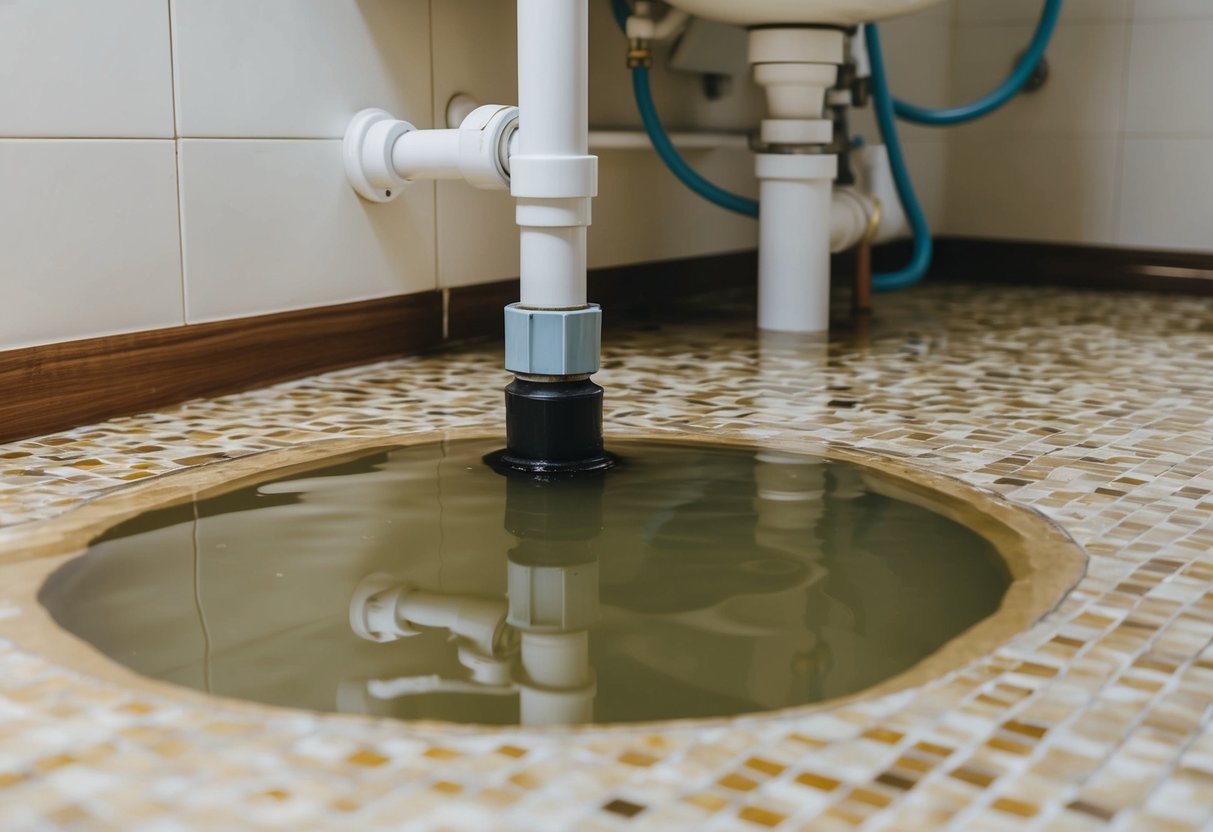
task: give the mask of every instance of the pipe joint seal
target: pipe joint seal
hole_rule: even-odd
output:
[[[511,191],[514,197],[547,199],[588,198],[597,196],[598,186],[598,160],[596,156],[567,156],[515,155],[510,158],[511,178]]]
[[[565,228],[590,226],[592,218],[592,201],[588,198],[546,199],[518,198],[516,206],[516,221],[519,226],[537,228]]]
[[[831,144],[834,137],[834,124],[831,120],[821,119],[767,119],[762,121],[761,132],[761,142],[765,145],[822,146]]]
[[[510,187],[511,179],[509,151],[511,139],[518,129],[519,121],[519,111],[517,107],[502,105],[485,105],[479,107],[466,117],[459,127],[459,167],[464,179],[475,188],[487,190],[503,190]]]
[[[562,377],[593,374],[600,369],[601,309],[596,303],[580,309],[560,310],[529,309],[513,303],[505,308],[505,367],[508,371],[524,375]]]
[[[756,156],[756,176],[761,180],[785,180],[794,181],[817,180],[832,180],[837,176],[838,160],[836,156],[830,155],[795,154],[776,154],[764,153]]]

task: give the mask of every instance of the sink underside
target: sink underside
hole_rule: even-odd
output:
[[[829,24],[847,26],[910,14],[937,4],[941,0],[669,0],[673,5],[697,16],[722,22],[740,25],[795,24]]]

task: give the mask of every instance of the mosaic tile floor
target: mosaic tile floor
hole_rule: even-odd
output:
[[[996,652],[924,687],[807,716],[740,720],[728,727],[576,734],[433,732],[410,726],[285,712],[269,719],[220,704],[210,709],[93,680],[0,641],[0,829],[258,829],[779,830],[1068,829],[1187,830],[1213,826],[1213,300],[945,285],[881,299],[882,321],[869,339],[852,338],[817,348],[758,342],[741,324],[700,324],[637,332],[610,341],[600,382],[611,391],[607,423],[622,429],[745,433],[793,429],[815,439],[880,452],[996,492],[1053,518],[1091,554],[1088,574],[1058,610]],[[334,436],[383,436],[428,428],[498,425],[497,399],[481,392],[505,384],[494,349],[373,365],[0,447],[0,536],[118,486],[181,468]]]

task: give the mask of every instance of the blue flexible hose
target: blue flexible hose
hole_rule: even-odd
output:
[[[884,65],[878,25],[869,24],[864,27],[870,63],[873,110],[886,147],[899,197],[913,233],[913,254],[909,264],[896,272],[873,274],[873,290],[881,292],[901,289],[919,282],[929,269],[933,255],[933,241],[927,219],[915,192],[897,130],[893,102]]]
[[[675,147],[663,125],[653,99],[648,68],[639,67],[632,70],[634,95],[639,113],[654,149],[670,171],[686,186],[701,197],[725,209],[750,217],[758,217],[760,204],[755,200],[728,191],[714,184],[695,171]],[[612,0],[612,10],[619,27],[626,32],[626,22],[632,11],[627,0]]]
[[[634,94],[640,114],[653,147],[669,169],[683,184],[702,197],[725,209],[750,217],[758,217],[760,204],[755,200],[727,191],[704,178],[690,166],[678,151],[663,126],[653,101],[648,68],[639,67],[632,70]]]
[[[1029,46],[1008,78],[991,92],[967,104],[945,108],[928,108],[894,99],[893,106],[895,114],[902,119],[929,126],[949,126],[968,122],[985,116],[1003,106],[1021,92],[1036,70],[1044,56],[1056,28],[1062,10],[1063,0],[1045,0],[1044,8]]]

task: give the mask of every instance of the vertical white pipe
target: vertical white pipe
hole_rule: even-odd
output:
[[[582,156],[588,154],[588,0],[518,0],[518,53],[519,69],[520,153],[529,156]]]
[[[759,328],[763,330],[806,333],[825,332],[829,330],[829,295],[832,182],[837,170],[837,157],[822,155],[770,155],[758,156],[757,172],[761,182],[759,293]]]
[[[586,227],[589,223],[589,200],[593,195],[593,160],[588,155],[588,0],[518,0],[519,130],[517,153],[511,160],[515,195],[519,197],[518,221],[521,228],[521,301],[524,306],[541,309],[585,307],[586,303]]]
[[[584,307],[587,302],[586,278],[586,249],[587,229],[583,226],[567,227],[525,227],[521,229],[521,290],[520,303],[526,308],[567,309]]]

